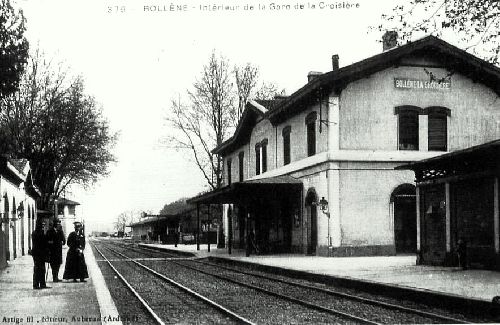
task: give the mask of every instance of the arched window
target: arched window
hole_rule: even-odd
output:
[[[283,164],[285,165],[289,164],[291,160],[291,157],[290,152],[291,154],[290,140],[291,126],[287,126],[283,129],[282,133],[283,139]]]
[[[238,156],[239,160],[239,180],[241,183],[244,179],[244,153],[245,152],[241,151]]]
[[[228,185],[231,185],[232,177],[232,169],[231,167],[232,161],[231,159],[227,159],[227,181]]]
[[[255,146],[255,174],[258,175],[260,174],[260,161],[261,157],[260,152],[261,147],[260,143],[257,143]]]
[[[268,139],[264,139],[261,143],[261,151],[262,167],[261,165],[262,173],[263,173],[267,171],[267,151]]]
[[[307,150],[307,154],[308,156],[312,156],[316,154],[316,125],[315,123],[317,118],[317,114],[316,112],[312,112],[307,115],[305,120],[306,126]]]

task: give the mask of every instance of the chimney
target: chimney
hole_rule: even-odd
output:
[[[332,54],[332,71],[338,70],[339,68],[339,56],[338,54],[334,54],[333,56]]]
[[[383,49],[383,51],[385,51],[393,48],[397,46],[398,40],[398,35],[397,31],[386,31],[382,37]]]
[[[323,74],[322,72],[312,71],[310,71],[307,76],[308,80],[308,82],[310,82],[314,79]]]

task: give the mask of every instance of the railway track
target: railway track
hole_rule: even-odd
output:
[[[146,265],[160,272],[185,273],[186,268],[210,278],[225,282],[259,292],[272,297],[276,300],[284,301],[314,310],[319,313],[325,313],[344,318],[343,322],[350,321],[370,324],[389,323],[465,323],[464,319],[459,319],[427,311],[398,305],[318,287],[313,285],[300,283],[273,276],[240,270],[232,267],[223,266],[191,259],[165,258],[173,255],[162,252],[152,251],[127,245],[120,245],[121,249],[125,249],[129,255],[134,255]],[[140,258],[145,255],[157,256],[158,260]],[[127,259],[135,257],[120,255]],[[201,275],[195,276],[200,279]],[[171,266],[176,265],[177,269]]]
[[[102,261],[106,262],[140,303],[149,317],[156,324],[183,323],[200,323],[255,324],[222,306],[167,277],[153,270],[146,267],[137,268],[140,263],[130,260],[125,260],[122,258],[116,258],[117,254],[109,248],[99,247],[93,242],[94,249],[102,256]],[[132,304],[136,304],[136,301],[128,301]],[[110,255],[116,256],[110,259]]]

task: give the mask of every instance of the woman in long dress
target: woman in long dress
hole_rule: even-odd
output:
[[[72,279],[74,283],[78,279],[82,282],[86,282],[85,279],[89,277],[85,260],[83,252],[85,248],[85,237],[83,231],[82,224],[79,222],[74,222],[75,231],[70,233],[67,240],[67,244],[69,248],[67,254],[64,274],[62,279],[68,280]]]

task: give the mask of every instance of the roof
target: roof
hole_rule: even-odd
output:
[[[274,197],[283,196],[287,196],[291,193],[301,191],[303,187],[302,181],[289,175],[283,175],[281,176],[271,177],[252,180],[246,180],[242,182],[236,182],[221,188],[205,193],[199,195],[187,200],[188,203],[216,204],[217,203],[236,203],[245,201],[258,200]]]
[[[364,78],[377,72],[400,64],[402,59],[410,55],[419,55],[435,59],[451,71],[459,72],[477,82],[481,82],[500,95],[500,69],[494,65],[483,60],[434,36],[431,35],[418,40],[389,50],[352,64],[317,76],[288,97],[281,97],[272,101],[256,100],[257,103],[269,109],[264,117],[269,119],[275,125],[300,112],[307,109],[309,103],[316,102],[320,98],[332,92],[339,94],[351,82]],[[255,123],[248,123],[247,119],[241,118],[234,136],[226,141],[213,150],[214,153],[223,155],[245,143]],[[240,130],[246,131],[239,135]],[[247,104],[247,108],[252,105]]]
[[[485,61],[436,37],[431,35],[392,49],[342,68],[317,76],[282,102],[267,115],[272,123],[278,123],[288,116],[306,108],[296,103],[317,98],[318,94],[324,95],[332,90],[338,93],[349,83],[368,76],[374,73],[399,64],[404,57],[413,54],[418,54],[436,59],[450,70],[459,72],[477,82],[483,83],[500,95],[500,69],[492,64]]]
[[[58,205],[64,205],[73,206],[80,205],[80,203],[73,201],[69,199],[63,198],[58,198],[57,201]]]
[[[179,216],[175,215],[157,215],[155,216],[149,216],[145,218],[144,219],[134,223],[131,223],[129,226],[131,227],[143,225],[152,224],[164,221],[170,220],[174,220],[174,221],[179,219]]]
[[[0,157],[0,173],[15,182],[19,184],[27,180],[27,176],[29,173],[29,162],[25,159],[14,159],[9,157],[9,155],[2,154]]]
[[[29,170],[29,161],[26,159],[14,159],[10,158],[9,161],[17,170],[20,173],[26,176]]]
[[[250,137],[251,131],[256,124],[259,118],[263,118],[269,111],[281,103],[285,99],[282,97],[271,99],[272,100],[263,100],[257,99],[248,101],[232,137],[225,141],[212,151],[214,153],[224,155],[238,148],[242,145],[247,142]]]

